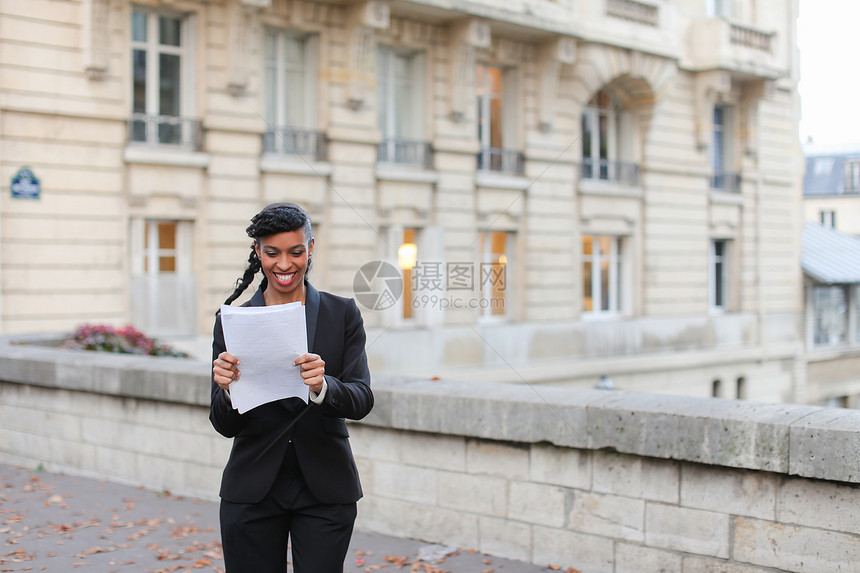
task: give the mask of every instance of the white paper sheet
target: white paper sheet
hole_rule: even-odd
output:
[[[285,398],[297,397],[308,403],[308,388],[304,383],[299,366],[293,364],[296,358],[307,352],[307,339],[305,307],[299,302],[289,304],[257,307],[237,307],[221,305],[221,320],[227,352],[239,358],[240,380],[230,383],[230,396],[234,409],[244,413],[260,405]]]

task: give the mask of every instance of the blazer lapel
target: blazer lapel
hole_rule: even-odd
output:
[[[319,314],[320,298],[320,294],[311,284],[306,282],[306,298],[305,303],[306,323],[307,333],[308,351],[313,353],[316,328]]]

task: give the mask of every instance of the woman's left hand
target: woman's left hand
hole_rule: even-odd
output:
[[[295,360],[294,364],[301,367],[301,375],[309,389],[318,394],[322,391],[325,371],[325,363],[319,355],[306,353]]]

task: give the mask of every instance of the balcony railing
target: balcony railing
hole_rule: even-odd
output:
[[[129,120],[129,141],[151,145],[166,145],[182,147],[187,149],[198,150],[202,149],[202,123],[197,119],[163,115],[153,115],[134,113]]]
[[[658,26],[659,22],[659,15],[658,6],[632,0],[607,0],[607,14],[611,16],[650,26]]]
[[[408,140],[396,138],[390,138],[378,144],[378,162],[410,166],[425,169],[433,169],[433,152],[432,145],[428,142]]]
[[[317,161],[321,161],[327,159],[327,139],[324,133],[319,131],[288,128],[269,128],[263,135],[263,152],[271,154],[310,157]]]
[[[492,147],[484,148],[477,154],[477,168],[480,170],[498,172],[504,173],[510,175],[520,176],[524,175],[525,169],[525,160],[524,155],[521,151]]]
[[[635,186],[639,184],[639,176],[640,170],[638,164],[626,162],[607,160],[596,160],[583,158],[581,168],[580,179],[585,180],[598,180],[619,183],[625,185]]]
[[[730,30],[730,40],[731,44],[739,45],[767,52],[771,52],[771,42],[774,34],[765,32],[752,28],[732,23]]]
[[[741,181],[741,177],[739,173],[725,172],[716,172],[711,175],[710,184],[711,189],[735,193],[740,192]]]

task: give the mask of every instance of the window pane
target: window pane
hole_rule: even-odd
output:
[[[134,49],[132,53],[133,65],[133,113],[146,113],[146,51]]]
[[[272,30],[267,30],[265,34],[264,43],[264,58],[267,64],[273,63],[276,61],[277,41],[277,33]]]
[[[612,309],[619,312],[621,309],[623,277],[622,272],[623,259],[622,252],[622,248],[623,242],[621,238],[614,238],[616,251],[614,259],[614,272],[611,279],[615,287],[615,295],[612,304]]]
[[[305,93],[307,79],[305,61],[305,40],[285,35],[284,40],[285,52],[283,56],[286,68],[285,87],[286,92],[283,96],[284,114],[288,126],[303,128],[308,126],[307,111]]]
[[[502,82],[503,74],[501,68],[491,67],[487,68],[488,80],[488,87],[491,94],[502,94]]]
[[[589,255],[588,260],[591,260],[590,257],[593,253],[593,237],[589,235],[585,235],[583,238],[583,255]]]
[[[612,310],[610,306],[610,285],[609,287],[610,263],[607,256],[601,260],[600,269],[600,286],[601,306],[600,310],[605,311]]]
[[[605,180],[609,178],[608,165],[608,161],[609,157],[608,152],[608,118],[605,112],[601,112],[598,117],[598,134],[599,156],[600,161],[599,168],[599,174],[600,178]]]
[[[181,28],[179,19],[162,16],[159,19],[159,42],[161,45],[176,46],[180,46],[181,36]]]
[[[276,70],[274,66],[267,62],[264,70],[266,87],[265,94],[265,118],[267,123],[272,127],[284,127],[278,124],[278,120],[276,112]]]
[[[860,343],[860,286],[856,286],[854,290],[853,304],[855,320],[854,321],[854,327],[855,343]]]
[[[403,279],[403,309],[402,318],[409,319],[413,318],[413,297],[412,272],[412,268],[401,268]],[[407,243],[416,244],[416,234],[415,229],[404,229],[403,236],[403,244]]]
[[[490,146],[498,148],[503,148],[502,131],[502,102],[501,98],[493,98],[490,102]]]
[[[159,272],[176,272],[176,256],[159,256]]]
[[[591,312],[594,310],[592,286],[592,262],[588,261],[583,263],[583,312]]]
[[[724,286],[723,267],[723,263],[719,261],[715,261],[714,268],[714,307],[724,307],[724,298],[723,290]]]
[[[583,312],[591,312],[594,310],[593,289],[592,284],[594,237],[589,235],[583,235],[583,271],[582,276],[583,298]]]
[[[507,272],[507,258],[504,252],[504,245],[505,233],[496,233],[493,235],[501,235],[501,254],[494,254],[492,258],[492,299],[502,304],[491,304],[491,315],[504,315],[506,311],[506,303],[505,296]],[[494,237],[494,243],[497,243],[498,237]]]
[[[395,124],[392,131],[395,136],[407,138],[412,135],[410,128],[410,118],[416,111],[411,108],[412,95],[411,74],[411,63],[410,58],[403,56],[398,56],[395,61],[396,65],[396,69],[394,103],[394,118]]]
[[[307,127],[305,92],[305,75],[303,69],[290,69],[287,74],[286,87],[286,96],[285,98],[287,125],[300,128]]]
[[[134,11],[132,17],[132,39],[136,42],[145,42],[147,38],[147,14],[142,12]]]
[[[815,326],[814,341],[816,345],[830,345],[844,343],[847,326],[847,309],[845,291],[843,287],[815,287],[813,291],[813,304],[815,319]]]
[[[723,109],[720,107],[714,107],[713,135],[713,149],[712,154],[713,168],[716,173],[722,173],[724,170],[724,118]]]
[[[159,112],[161,115],[180,116],[180,60],[179,56],[167,54],[159,54]]]
[[[158,222],[158,233],[159,249],[176,249],[176,234],[177,224],[174,222]]]

